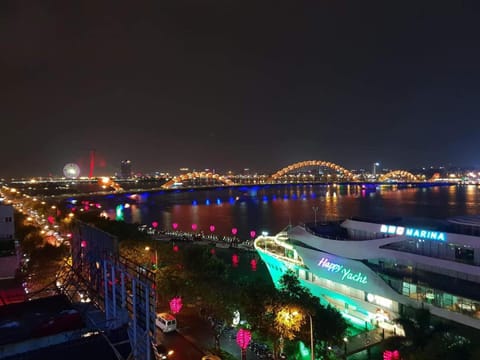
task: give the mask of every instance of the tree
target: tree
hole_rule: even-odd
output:
[[[302,302],[305,297],[312,297],[310,291],[301,285],[297,277],[293,271],[289,270],[281,277],[279,281],[280,285],[280,290],[281,294],[285,296],[290,301],[296,300],[297,301]]]
[[[338,344],[342,343],[347,327],[347,324],[341,315],[334,307],[321,305],[319,298],[313,295],[307,288],[303,287],[294,273],[289,271],[280,278],[280,296],[283,300],[284,304],[288,303],[296,305],[305,314],[310,314],[312,318],[315,342],[315,351],[317,355],[324,354],[329,345]],[[310,332],[308,321],[303,321],[301,330],[297,334],[298,338],[306,343],[310,342]]]
[[[478,359],[474,351],[471,341],[462,336],[449,332],[444,333],[436,332],[430,338],[427,344],[422,349],[418,348],[411,349],[411,351],[405,352],[403,355],[406,360],[431,360],[442,359],[446,360],[469,359]]]
[[[278,292],[273,285],[273,283],[263,283],[261,284],[245,281],[237,285],[239,290],[238,297],[238,305],[243,315],[248,321],[253,331],[261,329],[265,319],[265,309],[273,304],[278,303]]]
[[[431,319],[430,310],[423,308],[417,309],[411,308],[407,308],[406,311],[410,316],[410,317],[405,313],[400,317],[399,321],[404,328],[407,339],[408,338],[412,341],[413,347],[417,349],[423,349],[427,343],[432,334],[432,330],[430,325]]]

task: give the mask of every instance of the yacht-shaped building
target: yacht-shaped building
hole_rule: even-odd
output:
[[[379,221],[356,218],[340,221],[301,225],[285,230],[274,236],[264,234],[256,239],[254,245],[257,252],[265,263],[276,286],[282,275],[288,270],[292,270],[298,277],[302,285],[306,287],[325,304],[331,304],[352,322],[368,327],[379,326],[396,331],[400,329],[395,321],[407,307],[428,308],[433,315],[480,329],[480,217],[460,217],[443,221],[438,220],[427,222],[423,219],[391,219]]]

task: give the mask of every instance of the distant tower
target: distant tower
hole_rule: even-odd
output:
[[[90,150],[90,163],[89,174],[89,178],[93,178],[94,167],[95,163],[95,150]]]
[[[120,174],[121,172],[121,178],[126,179],[131,178],[132,176],[132,164],[130,160],[125,160],[121,161]]]

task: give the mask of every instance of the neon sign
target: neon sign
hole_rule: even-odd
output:
[[[412,228],[409,228],[400,226],[388,225],[382,224],[380,228],[380,232],[383,233],[395,235],[405,235],[411,237],[419,238],[424,239],[442,241],[446,241],[446,233],[442,232]]]
[[[350,268],[345,267],[342,265],[332,262],[327,258],[323,257],[318,263],[317,265],[333,273],[338,273],[341,277],[341,281],[346,279],[355,282],[363,284],[367,284],[367,276],[362,274],[361,272],[356,272],[358,273],[353,272]]]

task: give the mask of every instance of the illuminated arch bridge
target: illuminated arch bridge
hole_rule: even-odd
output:
[[[235,183],[229,179],[221,175],[208,172],[192,172],[190,173],[184,174],[176,176],[164,184],[161,188],[169,189],[181,184],[185,181],[189,181],[197,179],[204,179],[212,181],[218,182],[224,185],[235,185]]]
[[[393,181],[397,180],[404,181],[409,181],[413,182],[420,181],[417,176],[414,175],[409,172],[402,170],[394,170],[384,174],[383,174],[379,177],[378,181],[382,182],[385,181],[391,180]]]
[[[303,168],[310,167],[325,167],[330,169],[338,173],[343,180],[352,181],[356,181],[356,175],[341,166],[334,163],[320,160],[309,160],[295,163],[281,169],[272,175],[267,181],[270,182],[274,182],[290,173]]]
[[[276,172],[269,177],[265,179],[265,183],[274,183],[280,181],[291,173],[303,168],[314,167],[321,167],[328,168],[337,173],[336,181],[349,181],[353,182],[358,181],[365,181],[364,179],[360,179],[358,175],[354,174],[350,171],[339,165],[331,162],[319,160],[310,160],[295,163],[281,169]],[[191,181],[197,179],[203,179],[229,186],[236,185],[240,185],[227,177],[209,172],[193,172],[176,176],[164,184],[161,188],[168,189],[178,186],[182,186],[184,181]],[[395,170],[381,175],[378,179],[379,182],[392,181],[400,181],[415,182],[422,181],[418,177],[404,170]]]

